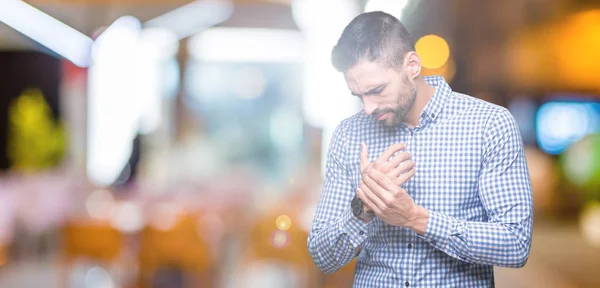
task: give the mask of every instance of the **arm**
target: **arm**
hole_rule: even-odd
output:
[[[368,224],[353,215],[349,204],[356,194],[352,187],[346,163],[346,154],[348,141],[344,128],[345,121],[336,128],[333,135],[327,158],[325,179],[321,198],[316,210],[308,240],[308,250],[313,260],[320,270],[328,274],[336,271],[351,261],[356,255],[358,247],[367,237]]]
[[[479,222],[467,221],[447,216],[434,211],[421,209],[419,220],[411,225],[414,231],[423,230],[423,218],[427,219],[424,238],[436,248],[454,257],[466,262],[489,265],[518,268],[523,267],[527,261],[530,250],[533,220],[533,204],[531,186],[522,142],[515,120],[506,109],[492,118],[486,129],[484,140],[485,146],[481,174],[479,180],[479,196],[487,212],[488,222]]]

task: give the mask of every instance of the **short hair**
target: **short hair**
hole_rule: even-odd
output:
[[[415,51],[414,44],[405,26],[395,17],[382,11],[375,11],[360,14],[353,19],[345,28],[337,43],[332,50],[332,63],[335,69],[340,72],[345,72],[361,60],[366,60],[378,62],[383,64],[390,68],[402,66],[404,57],[409,51]]]

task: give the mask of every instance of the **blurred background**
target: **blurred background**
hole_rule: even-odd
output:
[[[514,0],[492,1],[462,0],[121,0],[0,0],[0,287],[351,287],[354,263],[329,276],[317,271],[306,249],[307,234],[320,193],[324,163],[331,134],[340,121],[361,109],[361,104],[349,93],[342,76],[330,66],[330,52],[346,23],[363,11],[383,10],[400,18],[411,32],[427,75],[443,75],[453,89],[509,108],[519,123],[525,145],[535,200],[534,240],[528,265],[521,269],[496,269],[497,287],[600,287],[600,39],[600,2],[593,0]]]

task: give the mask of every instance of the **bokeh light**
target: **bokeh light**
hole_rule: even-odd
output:
[[[580,218],[580,227],[582,235],[587,244],[595,248],[600,248],[600,202],[595,201],[587,204],[582,211]]]
[[[450,49],[448,43],[444,39],[439,36],[435,35],[427,35],[422,37],[416,42],[415,47],[417,53],[420,57],[422,62],[422,66],[429,69],[436,69],[442,67],[448,60],[450,56]]]
[[[116,212],[115,212],[111,220],[112,226],[126,233],[132,233],[137,232],[143,228],[144,223],[142,211],[140,205],[132,202],[124,202],[117,204]]]
[[[591,200],[600,200],[600,134],[593,134],[585,137],[571,146],[562,156],[561,159],[565,177],[585,193],[584,198]]]
[[[85,204],[87,212],[92,218],[100,220],[108,220],[113,212],[114,210],[114,199],[111,193],[104,189],[98,189],[91,193],[86,200]]]
[[[550,154],[557,154],[561,153],[573,143],[581,139],[585,136],[596,132],[600,132],[600,104],[592,102],[570,102],[557,101],[544,103],[539,109],[536,117],[537,127],[536,132],[539,145],[541,149]]]
[[[178,218],[178,209],[176,205],[172,203],[166,202],[164,203],[158,203],[154,208],[154,210],[150,219],[150,225],[155,228],[162,231],[167,231],[173,228],[177,222]]]
[[[290,241],[290,236],[288,232],[286,231],[276,230],[272,233],[271,238],[271,242],[273,246],[277,248],[282,249],[288,246]]]
[[[290,217],[286,215],[281,215],[277,217],[276,221],[276,225],[278,229],[284,231],[288,230],[291,226],[292,222]]]
[[[109,273],[104,269],[100,267],[93,267],[86,273],[85,278],[85,288],[111,288],[115,287],[113,280]]]

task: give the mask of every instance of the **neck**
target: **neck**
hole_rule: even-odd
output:
[[[419,125],[419,118],[423,110],[429,101],[432,97],[436,90],[436,89],[425,82],[421,76],[415,80],[417,90],[417,94],[414,102],[412,107],[408,113],[405,118],[405,123],[409,125],[411,128]]]

